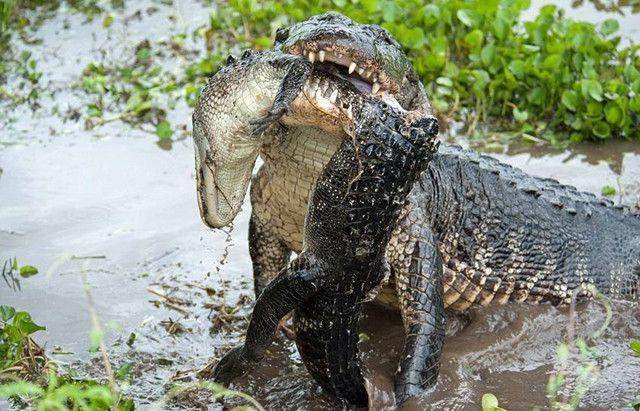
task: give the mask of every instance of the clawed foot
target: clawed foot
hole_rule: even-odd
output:
[[[270,111],[263,117],[249,123],[254,127],[252,131],[252,136],[257,137],[261,135],[271,126],[278,123],[278,122],[282,116],[289,113],[289,109],[284,105],[280,105],[278,106],[274,105]]]
[[[227,385],[237,378],[243,375],[251,369],[255,363],[247,358],[244,346],[239,346],[226,353],[212,371],[211,365],[206,367],[198,373],[201,378],[214,379],[212,380],[224,385]]]

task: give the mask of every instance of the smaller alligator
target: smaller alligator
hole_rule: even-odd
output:
[[[351,405],[367,406],[368,397],[358,359],[358,324],[362,304],[369,299],[369,294],[388,274],[385,252],[395,223],[409,191],[437,149],[437,120],[433,117],[419,119],[408,126],[402,112],[375,98],[366,97],[347,81],[328,75],[317,75],[325,86],[314,90],[315,101],[312,105],[341,111],[345,131],[352,137],[345,139],[323,171],[312,195],[305,228],[304,247],[300,255],[269,284],[257,299],[248,329],[245,343],[227,353],[215,368],[213,375],[216,381],[226,383],[247,371],[263,357],[281,319],[293,310],[297,345],[307,369],[326,392]],[[300,116],[294,98],[285,116],[272,114],[283,113],[277,106],[280,100],[276,97],[276,107],[263,119],[256,123],[259,133],[281,116],[285,124]],[[286,75],[278,93],[292,98],[297,87],[289,93]],[[302,94],[309,95],[314,83],[313,78],[303,86]],[[262,64],[260,55],[244,60],[249,64]]]

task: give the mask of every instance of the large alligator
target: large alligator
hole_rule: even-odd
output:
[[[444,307],[461,312],[472,306],[517,301],[568,303],[574,294],[578,298],[590,297],[592,284],[609,296],[638,299],[640,294],[640,218],[629,210],[552,180],[533,177],[491,158],[454,146],[443,146],[409,196],[387,250],[391,273],[390,285],[394,287],[407,335],[396,379],[396,400],[400,402],[419,394],[436,382],[444,333]],[[232,149],[216,160],[217,167],[201,187],[210,201],[203,218],[211,227],[221,227],[230,222],[240,208],[257,155],[265,161],[251,185],[252,211],[249,238],[257,294],[287,264],[292,251],[301,252],[304,222],[309,196],[318,176],[345,135],[307,126],[292,126],[286,129],[274,129],[250,141],[251,155],[240,159]],[[376,26],[360,25],[336,13],[327,13],[278,31],[275,45],[286,53],[305,57],[317,67],[333,70],[351,81],[362,90],[384,99],[391,97],[417,118],[431,114],[427,97],[422,86],[399,46],[386,31]],[[222,147],[232,147],[237,143],[195,128],[193,133]],[[235,181],[224,181],[227,175],[235,176]],[[388,290],[380,293],[386,298],[392,294]],[[200,105],[197,111],[209,109]]]
[[[298,349],[308,370],[327,392],[348,404],[367,406],[368,397],[357,354],[358,326],[361,308],[372,289],[380,284],[387,274],[386,250],[393,228],[409,191],[437,149],[437,121],[433,116],[406,123],[403,111],[394,108],[376,98],[365,96],[346,80],[321,71],[310,73],[307,60],[271,52],[246,54],[239,62],[233,62],[215,75],[205,93],[207,103],[217,107],[217,111],[197,112],[194,118],[196,126],[221,132],[247,132],[234,126],[243,118],[245,128],[254,125],[253,134],[258,134],[278,120],[288,123],[308,119],[326,118],[321,125],[332,130],[338,125],[348,134],[319,177],[313,193],[306,221],[303,251],[262,292],[256,302],[244,344],[226,354],[215,368],[213,375],[216,381],[227,383],[261,359],[276,330],[278,322],[291,311],[295,310],[294,320]],[[272,108],[261,117],[262,110],[247,113],[244,108],[268,106],[270,99],[274,101]],[[214,156],[216,149],[197,139],[196,148]],[[231,90],[223,86],[236,79],[240,71],[245,82]],[[319,107],[333,117],[310,116]],[[252,93],[248,98],[238,99],[243,90]],[[261,86],[262,93],[255,93],[255,85]]]

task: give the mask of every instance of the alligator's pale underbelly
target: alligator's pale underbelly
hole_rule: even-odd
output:
[[[291,249],[297,252],[302,250],[304,221],[309,201],[310,194],[320,173],[338,147],[341,140],[319,129],[308,127],[291,128],[282,141],[276,142],[265,148],[261,155],[265,163],[259,172],[258,179],[259,188],[252,198],[252,206],[263,222],[267,223],[270,229],[275,231],[283,242]]]

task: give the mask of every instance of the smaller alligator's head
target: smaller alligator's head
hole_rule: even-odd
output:
[[[287,126],[308,125],[322,128],[331,134],[352,134],[354,113],[359,113],[363,103],[363,95],[350,82],[320,70],[310,72],[310,63],[302,57],[284,54],[276,51],[246,52],[240,60],[232,60],[212,77],[204,90],[193,115],[193,136],[194,140],[198,202],[201,216],[205,224],[213,228],[223,227],[231,222],[240,209],[260,149],[266,137],[252,134],[257,123],[271,110],[277,95],[283,90],[292,93],[289,99],[289,112],[278,120]],[[289,84],[292,78],[297,84]]]
[[[201,216],[206,225],[213,227],[222,227],[229,223],[240,209],[260,147],[252,133],[251,123],[264,116],[272,106],[276,95],[286,72],[287,58],[280,58],[280,53],[257,53],[247,52],[238,60],[230,58],[225,66],[212,77],[203,91],[193,114],[193,135],[194,139],[198,201]]]
[[[276,31],[275,46],[286,53],[304,56],[316,66],[321,66],[350,81],[363,93],[381,96],[390,95],[407,111],[419,111],[426,115],[432,114],[424,88],[400,44],[392,37],[388,31],[376,25],[360,24],[336,12],[327,12],[310,18],[304,21]]]

